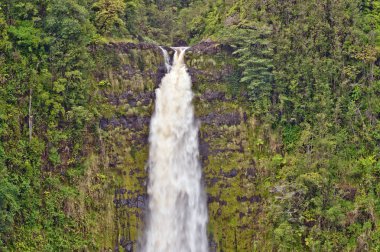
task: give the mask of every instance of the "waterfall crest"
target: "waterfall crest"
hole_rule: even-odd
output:
[[[194,111],[192,103],[193,95],[191,88],[192,83],[184,61],[184,56],[187,48],[173,48],[175,52],[172,66],[168,68],[168,72],[162,80],[160,87],[156,89],[155,111],[152,117],[150,128],[149,179],[148,187],[149,203],[149,211],[144,242],[142,250],[148,252],[208,252],[206,228],[207,222],[207,209],[205,195],[201,181],[202,174],[199,160],[198,139],[198,123],[194,117]],[[162,48],[166,63],[170,62],[166,51]]]
[[[165,63],[165,66],[167,73],[170,72],[171,68],[170,62],[170,58],[168,53],[164,48],[160,46],[160,48],[163,54]]]

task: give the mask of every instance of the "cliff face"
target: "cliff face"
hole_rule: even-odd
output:
[[[146,192],[149,124],[154,105],[155,89],[165,73],[164,60],[159,47],[147,44],[109,44],[93,49],[100,63],[95,76],[99,85],[95,95],[100,97],[101,105],[98,138],[88,157],[85,179],[81,182],[82,194],[86,196],[85,211],[92,230],[94,247],[99,250],[107,250],[131,251],[136,248],[138,238],[144,225],[144,212],[147,201]],[[187,54],[186,59],[193,80],[194,102],[197,117],[201,123],[200,134],[200,152],[208,198],[209,220],[209,238],[211,251],[229,250],[246,251],[254,248],[253,244],[257,215],[260,211],[261,196],[255,190],[256,172],[252,152],[257,146],[253,119],[249,116],[247,108],[240,99],[244,92],[240,92],[234,73],[235,62],[228,47],[208,42],[193,47]]]

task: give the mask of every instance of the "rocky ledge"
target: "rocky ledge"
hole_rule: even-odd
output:
[[[195,45],[189,47],[188,52],[191,53],[206,55],[213,55],[222,52],[226,52],[233,53],[233,48],[229,45],[220,43],[207,39]],[[161,50],[159,45],[144,42],[140,43],[124,42],[111,42],[106,45],[107,47],[121,53],[127,53],[131,50],[136,50],[134,49],[143,50],[155,50],[159,51]],[[168,46],[160,46],[163,48],[169,52],[169,54],[173,54],[174,50]]]

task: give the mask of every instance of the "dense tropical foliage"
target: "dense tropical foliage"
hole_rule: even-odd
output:
[[[231,46],[236,63],[236,72],[230,82],[232,95],[247,93],[235,101],[246,104],[255,120],[255,146],[261,146],[250,153],[257,161],[256,189],[263,199],[257,233],[252,239],[252,250],[265,251],[380,251],[380,5],[380,0],[297,0],[293,1],[223,0],[0,0],[0,251],[71,251],[85,249],[95,250],[100,249],[90,234],[94,219],[70,215],[67,204],[78,196],[78,179],[86,173],[86,162],[89,153],[88,146],[97,141],[100,105],[98,92],[106,83],[96,81],[95,74],[98,67],[106,65],[94,52],[97,47],[112,42],[145,42],[157,44],[197,43],[207,39]],[[276,148],[272,146],[274,137],[277,142]],[[86,201],[88,209],[93,204]]]

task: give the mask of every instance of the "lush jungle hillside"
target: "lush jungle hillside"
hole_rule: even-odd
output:
[[[163,57],[158,45],[192,45],[186,59],[193,80],[195,114],[200,120],[200,151],[208,200],[209,221],[208,228],[210,251],[380,251],[380,0],[374,0],[58,0],[0,0],[0,251],[135,251],[144,222],[146,191],[149,122],[154,103],[154,91],[165,73]]]

